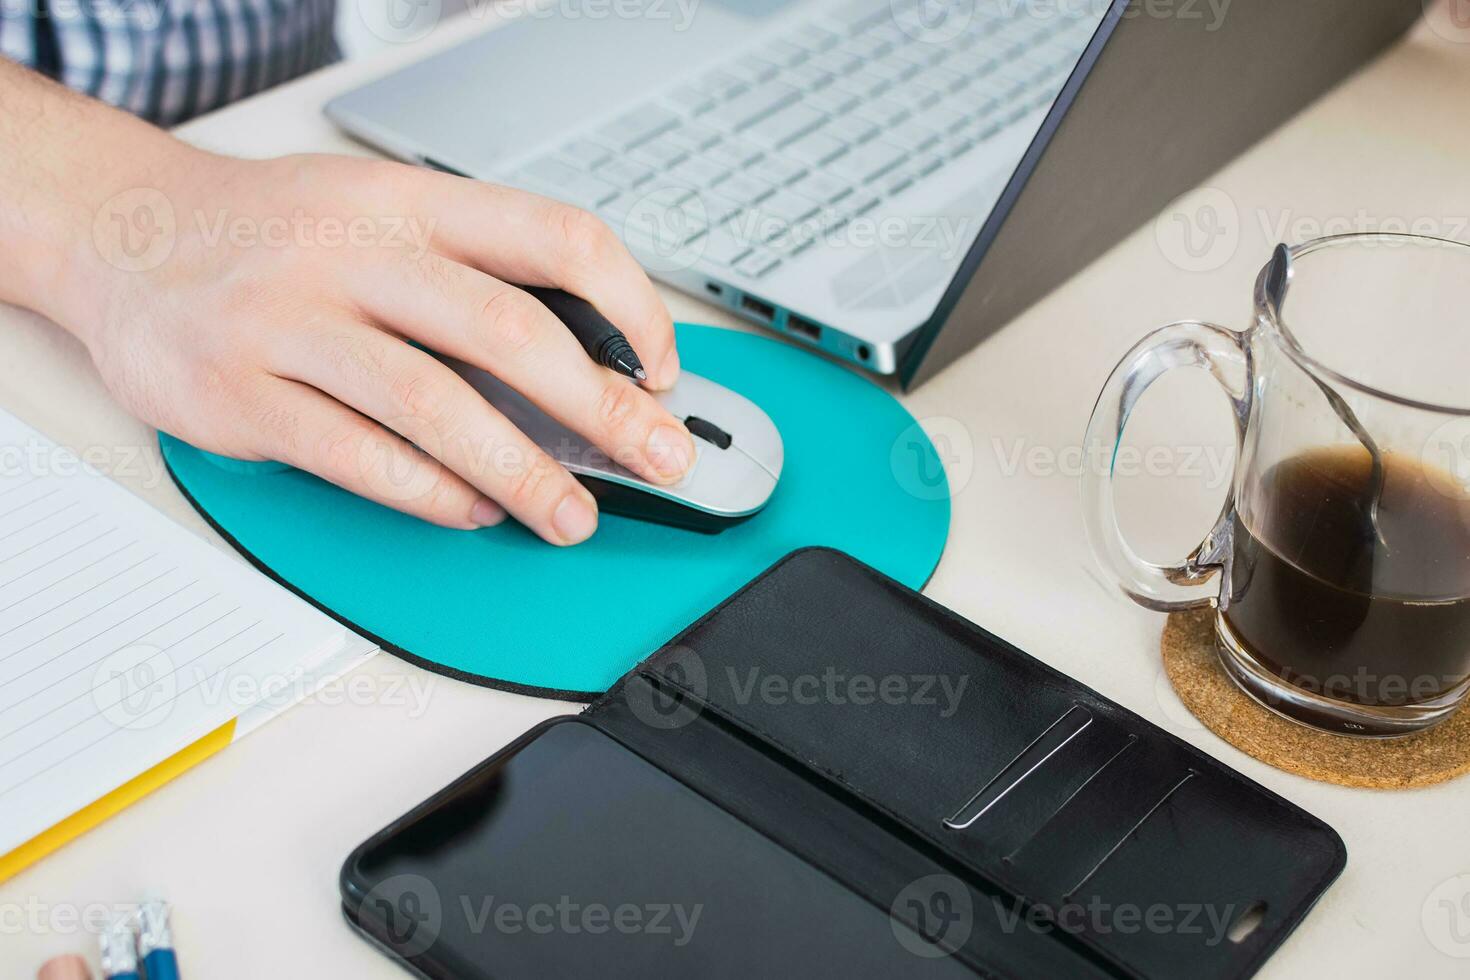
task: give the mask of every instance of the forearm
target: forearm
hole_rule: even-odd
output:
[[[79,335],[112,268],[102,250],[108,248],[105,205],[119,194],[135,188],[157,187],[179,168],[188,148],[162,131],[127,114],[71,91],[0,57],[0,300],[37,310]],[[97,242],[93,226],[104,221],[103,242]]]

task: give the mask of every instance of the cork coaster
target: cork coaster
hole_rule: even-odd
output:
[[[1358,739],[1317,732],[1277,716],[1244,694],[1229,678],[1219,662],[1215,645],[1212,609],[1171,614],[1162,635],[1162,652],[1167,675],[1183,703],[1207,728],[1247,754],[1274,767],[1312,779],[1351,787],[1398,789],[1422,787],[1446,781],[1470,771],[1470,710],[1463,708],[1431,731],[1403,738],[1382,740]]]

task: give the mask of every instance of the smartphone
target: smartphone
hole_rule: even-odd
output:
[[[714,804],[588,722],[565,717],[543,724],[359,846],[344,863],[340,881],[345,917],[360,933],[418,975],[432,980],[537,977],[647,978],[651,976],[745,977],[973,977],[959,961],[915,954],[913,934],[878,907]]]

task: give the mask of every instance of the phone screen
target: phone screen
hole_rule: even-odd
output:
[[[644,979],[657,976],[970,977],[971,973],[955,960],[913,951],[920,940],[888,915],[586,723],[557,722],[505,761],[469,776],[449,798],[359,853],[346,870],[347,889],[359,910],[357,919],[380,943],[430,977],[489,978],[587,976]]]

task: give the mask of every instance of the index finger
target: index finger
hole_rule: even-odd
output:
[[[671,315],[645,272],[609,227],[587,211],[530,193],[444,174],[432,174],[427,204],[438,217],[434,248],[503,281],[527,285],[559,287],[588,301],[626,335],[649,373],[649,387],[666,390],[676,382],[680,368]]]

